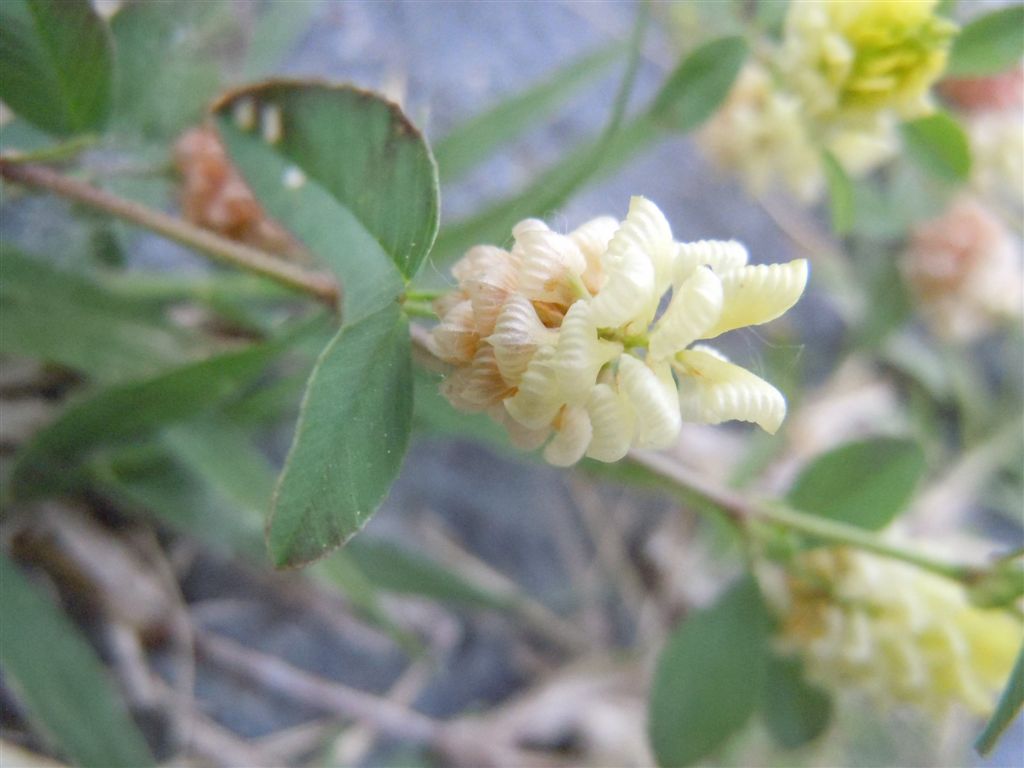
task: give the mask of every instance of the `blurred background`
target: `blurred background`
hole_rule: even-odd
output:
[[[22,572],[60,606],[102,661],[160,764],[232,766],[651,765],[645,715],[653,663],[668,634],[689,612],[711,603],[742,569],[742,552],[722,526],[628,471],[558,470],[511,449],[491,424],[457,417],[436,392],[436,378],[418,373],[414,438],[399,477],[379,512],[352,545],[307,570],[274,572],[262,550],[261,523],[275,474],[289,449],[308,353],[213,417],[167,427],[158,436],[94,456],[88,480],[53,498],[6,506],[0,533]],[[981,217],[961,195],[972,183],[944,186],[900,156],[858,187],[853,230],[837,236],[827,201],[803,202],[776,184],[752,193],[748,180],[714,162],[703,138],[666,134],[605,168],[542,217],[563,233],[598,215],[624,216],[630,195],[642,194],[659,204],[679,240],[736,239],[746,244],[756,264],[811,258],[813,281],[795,309],[771,326],[730,334],[723,346],[731,358],[777,385],[790,401],[788,424],[775,438],[742,426],[685,425],[673,458],[724,487],[780,496],[810,459],[854,439],[907,436],[922,447],[929,471],[898,525],[907,538],[939,542],[945,553],[964,559],[1024,546],[1020,409],[1024,365],[1020,321],[1020,207],[988,205]],[[120,106],[105,137],[78,157],[82,176],[96,185],[303,262],[309,255],[223,177],[228,161],[213,135],[197,132],[210,101],[231,86],[272,76],[351,82],[397,101],[434,147],[442,172],[442,225],[461,221],[518,192],[599,133],[609,119],[626,67],[639,6],[628,2],[160,2],[96,2],[108,17],[121,63]],[[4,242],[74,274],[119,273],[105,289],[145,293],[173,324],[229,344],[298,314],[288,302],[246,304],[246,284],[189,294],[189,286],[223,272],[185,248],[61,200],[4,184],[0,232]],[[1019,764],[1024,744],[1019,722],[986,760],[971,749],[981,721],[956,709],[939,716],[901,705],[884,710],[852,688],[838,693],[822,731],[794,750],[782,746],[755,720],[705,763],[726,766],[1006,766]],[[785,4],[724,1],[652,4],[625,118],[641,113],[684,54],[703,42],[760,24],[777,30]],[[9,341],[0,368],[0,439],[5,477],[20,446],[92,384],[76,366],[40,360]],[[998,274],[1016,309],[995,319],[967,294],[942,295],[954,308],[929,309],[928,260],[974,226],[1015,254],[1017,270]],[[41,737],[5,673],[1,690],[3,765],[52,765],[53,742]],[[444,163],[458,146],[444,141],[473,119],[525,93],[534,99],[506,115],[510,135],[463,169]],[[3,151],[31,149],[38,137],[19,117],[4,115]],[[452,254],[437,250],[422,271],[424,282],[445,286]],[[5,302],[37,273],[5,259]],[[979,117],[953,87],[941,98],[966,126]],[[1005,113],[1024,128],[1019,66]],[[435,720],[461,723],[441,747],[426,736]],[[962,1],[953,12],[963,20],[996,6]],[[55,283],[52,306],[38,307],[60,324],[60,287]],[[966,314],[962,335],[933,320]],[[12,313],[0,334],[27,334]],[[959,203],[959,225],[934,224]]]

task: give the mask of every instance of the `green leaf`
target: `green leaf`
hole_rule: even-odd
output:
[[[439,168],[442,181],[451,181],[489,157],[497,146],[519,134],[530,125],[562,106],[573,92],[603,72],[623,54],[622,46],[610,46],[591,53],[558,70],[547,80],[522,93],[512,96],[491,109],[457,127],[434,145],[434,152]]]
[[[76,763],[91,768],[136,768],[155,764],[145,741],[126,711],[124,705],[95,652],[65,615],[37,590],[4,555],[0,553],[0,661],[3,667],[5,683],[10,684],[26,707],[31,721],[51,742]]]
[[[947,114],[939,112],[932,115],[902,124],[901,129],[906,150],[910,158],[920,167],[936,178],[950,182],[962,182],[967,179],[971,166],[971,156],[967,137],[958,122]]]
[[[832,224],[834,231],[838,234],[846,234],[852,229],[855,214],[854,201],[854,189],[850,179],[835,157],[829,152],[825,151],[822,157],[828,189]]]
[[[293,49],[300,36],[310,28],[316,15],[324,9],[324,3],[314,0],[298,3],[265,3],[254,9],[256,17],[252,24],[251,33],[247,42],[241,79],[246,82],[267,77],[280,68],[288,52]]]
[[[952,77],[976,77],[998,74],[1015,66],[1024,54],[1024,4],[997,10],[976,18],[963,27],[953,42],[945,74]]]
[[[656,98],[650,113],[658,121],[674,130],[685,132],[694,129],[712,115],[728,94],[748,55],[748,48],[744,39],[738,35],[713,40],[700,46],[682,61],[670,76]]]
[[[759,704],[765,674],[769,620],[755,581],[748,577],[733,587],[715,605],[689,615],[670,637],[658,660],[653,683],[649,713],[651,742],[658,764],[662,766],[684,766],[697,762],[723,745],[728,738],[744,726]]]
[[[169,428],[146,445],[115,449],[103,453],[89,465],[94,469],[93,481],[102,491],[126,505],[156,517],[173,528],[232,553],[256,558],[265,554],[262,531],[277,473],[255,446],[252,437],[218,414]]]
[[[252,382],[292,339],[284,338],[182,366],[152,378],[110,387],[70,404],[55,421],[38,433],[18,454],[13,473],[13,490],[16,495],[27,498],[58,492],[74,483],[74,472],[94,448],[112,445],[167,425],[192,418]]]
[[[346,324],[323,351],[313,371],[306,390],[292,447],[275,491],[267,538],[272,561],[278,566],[297,566],[313,561],[343,543],[362,528],[384,498],[401,465],[411,428],[412,402],[412,378],[408,324],[397,304],[391,304],[354,323]]]
[[[832,699],[827,693],[809,683],[804,677],[802,664],[798,658],[783,658],[773,654],[769,657],[762,709],[765,724],[776,742],[785,748],[793,749],[813,741],[827,729],[832,717]]]
[[[151,374],[196,356],[204,347],[201,341],[171,328],[147,305],[114,294],[80,274],[55,268],[40,260],[31,258],[12,248],[0,247],[0,353],[22,355],[60,364],[87,374],[99,382],[112,382]]]
[[[803,511],[871,530],[878,530],[886,526],[909,502],[925,471],[925,458],[919,445],[912,440],[886,437],[848,443],[819,456],[797,478],[787,497],[792,506]]]
[[[166,158],[167,143],[189,126],[197,124],[202,118],[208,103],[222,86],[218,54],[223,40],[240,33],[231,27],[236,16],[230,4],[187,0],[161,0],[157,2],[128,2],[123,5],[110,22],[116,48],[114,126],[124,132],[159,141]]]
[[[430,559],[415,554],[387,541],[362,538],[351,542],[341,554],[348,555],[371,583],[377,588],[398,593],[417,595],[436,600],[483,608],[501,610],[509,608],[515,601],[515,597],[487,590],[467,580],[457,573]]]
[[[401,281],[413,277],[433,244],[438,225],[439,201],[436,165],[422,136],[396,106],[376,95],[350,87],[272,82],[230,94],[217,108],[221,133],[235,162],[269,212],[306,243],[310,250],[326,261],[343,282],[345,318],[351,323],[381,308],[401,290]]]
[[[112,46],[106,25],[96,14],[88,0],[2,0],[0,9],[0,98],[13,110],[46,132],[63,135],[96,130],[103,126],[109,113],[113,58]]]
[[[1010,725],[1024,706],[1024,646],[1022,646],[1006,686],[1000,697],[995,710],[984,730],[975,743],[975,747],[981,755],[987,755],[994,749],[1001,735]]]
[[[245,508],[206,473],[200,471],[164,439],[157,439],[145,445],[100,451],[90,462],[90,485],[102,495],[115,501],[120,510],[156,519],[178,532],[191,536],[217,549],[233,555],[248,555],[257,560],[264,552],[263,539],[263,517],[257,510]]]

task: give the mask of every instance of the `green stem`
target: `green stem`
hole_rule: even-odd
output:
[[[781,525],[791,530],[798,531],[830,543],[855,547],[885,557],[901,561],[938,575],[966,584],[973,582],[977,577],[979,569],[969,566],[945,562],[886,541],[870,531],[798,511],[779,504],[766,503],[757,507],[756,517],[761,520]]]
[[[228,239],[184,221],[60,174],[45,166],[15,163],[0,157],[0,177],[19,184],[42,189],[109,214],[157,233],[213,258],[270,279],[289,288],[306,293],[336,310],[341,299],[338,283],[329,275],[307,271],[293,264],[257,249]]]
[[[407,299],[402,305],[403,309],[408,316],[413,317],[420,317],[430,319],[437,319],[437,315],[433,308],[430,304],[425,302]]]
[[[978,580],[981,573],[978,568],[945,562],[886,541],[873,532],[799,511],[777,502],[752,499],[733,490],[720,487],[705,478],[688,470],[664,455],[632,450],[630,459],[672,486],[678,494],[698,501],[694,508],[706,513],[709,506],[715,508],[748,537],[756,536],[756,523],[768,523],[806,534],[832,544],[851,546],[888,558],[902,561],[969,586]]]
[[[449,291],[445,290],[415,289],[410,288],[405,291],[407,301],[431,302],[445,295]]]

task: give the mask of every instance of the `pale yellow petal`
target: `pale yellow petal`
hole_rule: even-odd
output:
[[[681,426],[681,418],[677,389],[669,364],[658,364],[652,368],[630,355],[622,355],[619,361],[619,387],[628,399],[636,414],[635,442],[638,447],[657,449],[665,448],[676,442]]]
[[[686,243],[678,243],[672,279],[673,286],[678,287],[700,266],[708,266],[718,274],[746,265],[749,257],[747,250],[742,244],[734,240],[724,241],[708,240]]]
[[[804,291],[808,277],[808,264],[805,258],[782,264],[748,266],[726,272],[721,275],[723,294],[722,312],[717,322],[702,338],[711,338],[732,329],[765,323],[780,316],[793,306]]]
[[[698,339],[705,337],[709,328],[715,325],[722,311],[723,289],[718,277],[708,268],[700,267],[676,289],[668,306],[650,334],[649,353],[654,359],[662,359],[684,349]]]
[[[603,366],[622,353],[622,344],[599,339],[597,327],[591,318],[591,308],[588,302],[580,300],[572,305],[566,315],[558,332],[557,361],[558,378],[562,391],[568,402],[585,402],[589,392],[596,382],[598,373]]]
[[[636,249],[645,254],[653,266],[657,285],[667,287],[676,254],[676,247],[672,237],[671,229],[665,217],[655,204],[642,196],[633,196],[630,201],[630,206],[626,218],[608,244],[608,258],[613,261],[623,257],[626,252]]]
[[[518,290],[534,301],[558,301],[569,303],[576,297],[573,285],[586,268],[586,261],[580,249],[572,239],[551,230],[542,222],[535,220],[526,220],[515,227],[513,231],[515,242],[512,252],[519,259],[518,278]]]
[[[683,417],[688,420],[703,423],[716,424],[729,420],[738,420],[756,423],[769,433],[776,432],[786,415],[786,400],[775,387],[741,367],[728,362],[719,355],[707,349],[696,348],[676,354],[679,377],[679,401]]]
[[[619,227],[619,223],[614,217],[604,216],[587,221],[568,235],[579,248],[586,261],[586,269],[583,274],[584,281],[593,293],[597,293],[604,284],[604,276],[603,257],[612,238]]]
[[[515,394],[504,401],[506,409],[513,418],[528,429],[541,429],[549,425],[564,404],[558,385],[555,363],[555,351],[553,347],[545,346],[538,349],[522,377]]]
[[[508,412],[504,404],[500,403],[489,408],[487,413],[493,420],[506,429],[509,439],[513,446],[523,451],[533,451],[540,447],[547,441],[551,431],[548,426],[538,429],[528,429],[514,419]]]
[[[565,467],[574,465],[582,458],[591,440],[592,430],[590,419],[586,409],[579,406],[569,406],[564,409],[557,420],[558,424],[554,436],[545,448],[543,455],[546,461],[552,465]]]
[[[451,271],[456,280],[461,283],[466,280],[475,279],[487,274],[496,268],[502,268],[509,263],[515,266],[515,261],[509,252],[495,246],[485,245],[480,245],[472,248],[452,266]]]
[[[591,302],[592,318],[598,328],[617,328],[630,322],[649,322],[652,318],[646,316],[652,299],[656,299],[654,268],[649,258],[638,248],[632,248],[618,254],[613,258],[609,255],[606,265],[607,280],[604,287]]]
[[[532,303],[520,294],[512,294],[502,308],[494,327],[494,331],[486,340],[494,348],[496,360],[503,377],[512,384],[517,384],[525,371],[537,348],[542,344],[552,344],[557,337],[556,332],[544,327]]]
[[[588,457],[605,462],[614,462],[624,457],[632,444],[635,430],[635,414],[629,400],[617,389],[606,383],[599,383],[592,388],[588,401],[587,407],[592,427],[592,438],[586,453]]]

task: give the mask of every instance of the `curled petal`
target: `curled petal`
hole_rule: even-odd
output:
[[[486,344],[481,344],[469,365],[455,370],[442,382],[441,389],[442,393],[456,409],[468,412],[481,412],[498,403],[512,391],[512,387],[503,379],[497,365],[493,348]]]
[[[613,261],[610,256],[606,265],[608,276],[605,286],[591,301],[592,318],[597,328],[616,328],[633,321],[648,322],[651,318],[646,316],[652,300],[656,301],[654,268],[649,258],[639,249],[631,248],[618,253]]]
[[[443,361],[457,365],[470,362],[475,354],[480,338],[476,330],[471,301],[465,300],[451,308],[432,332],[432,352]]]
[[[459,283],[473,279],[479,279],[497,269],[501,269],[510,262],[514,268],[515,260],[509,252],[496,246],[486,245],[479,245],[472,248],[451,267],[452,274]]]
[[[583,299],[572,305],[566,315],[558,333],[557,352],[558,381],[568,402],[584,402],[589,391],[593,386],[602,367],[621,353],[623,349],[622,344],[599,339],[596,325],[592,322],[590,305]]]
[[[745,247],[737,241],[700,240],[693,243],[677,243],[677,254],[672,278],[674,287],[681,285],[699,266],[708,266],[718,274],[747,265],[749,256]]]
[[[786,403],[784,397],[775,387],[743,368],[728,362],[719,354],[706,348],[699,347],[676,354],[677,368],[680,374],[679,401],[683,416],[688,420],[711,424],[717,424],[727,420],[738,420],[756,423],[767,432],[775,434],[786,414]]]
[[[808,277],[808,264],[805,258],[782,264],[760,265],[743,267],[725,272],[721,274],[723,297],[722,312],[717,322],[702,338],[711,338],[732,329],[765,323],[780,316],[794,305],[804,291]]]
[[[657,364],[652,368],[630,355],[622,355],[619,362],[619,387],[628,399],[636,414],[635,442],[638,447],[658,449],[667,447],[675,441],[681,428],[681,417],[677,390],[669,363]]]
[[[564,403],[558,386],[555,362],[555,351],[553,347],[545,346],[539,348],[530,362],[518,385],[518,391],[504,401],[508,412],[515,420],[528,429],[541,429],[549,426]]]
[[[512,418],[502,403],[489,407],[487,413],[494,421],[505,428],[512,444],[517,448],[524,451],[532,451],[542,446],[547,440],[550,435],[550,426],[539,429],[528,429]]]
[[[544,457],[547,462],[556,466],[572,466],[582,458],[591,440],[592,430],[590,418],[586,409],[578,406],[566,406],[556,420],[556,433],[544,451]]]
[[[641,196],[632,196],[627,216],[607,246],[607,259],[612,262],[622,259],[628,251],[638,250],[647,256],[654,268],[655,284],[664,289],[671,277],[671,271],[676,255],[676,245],[672,238],[671,228],[659,208],[652,202]]]
[[[462,302],[468,300],[468,295],[461,288],[447,292],[433,301],[432,307],[437,317],[444,321],[449,312]]]
[[[649,348],[650,354],[655,360],[667,357],[685,348],[698,339],[706,337],[708,329],[715,325],[722,311],[723,291],[719,278],[709,269],[703,267],[698,269],[676,289],[666,311],[658,321],[650,336]]]
[[[462,284],[472,303],[476,328],[477,332],[483,337],[492,333],[498,316],[507,300],[516,291],[516,273],[510,262],[503,262],[499,265],[496,265],[486,273],[467,280]]]
[[[542,222],[530,219],[519,223],[514,229],[515,244],[512,251],[519,259],[518,281],[520,290],[531,299],[539,301],[559,301],[570,303],[576,297],[572,282],[580,276],[586,268],[585,258],[576,243],[570,238],[552,231]]]
[[[488,342],[494,349],[497,364],[504,378],[510,383],[517,384],[522,376],[539,345],[543,343],[553,343],[556,335],[554,331],[545,328],[531,302],[520,294],[513,294],[508,299],[500,311],[492,334],[486,338]]]
[[[568,235],[578,247],[585,258],[586,268],[582,275],[584,283],[591,293],[596,294],[603,287],[605,279],[603,259],[609,243],[619,227],[619,222],[613,217],[606,216],[589,220]]]
[[[628,399],[616,389],[605,383],[599,383],[592,388],[587,404],[587,408],[592,426],[592,438],[586,453],[587,456],[603,462],[615,462],[625,456],[629,449],[633,439],[636,421],[634,411]]]

